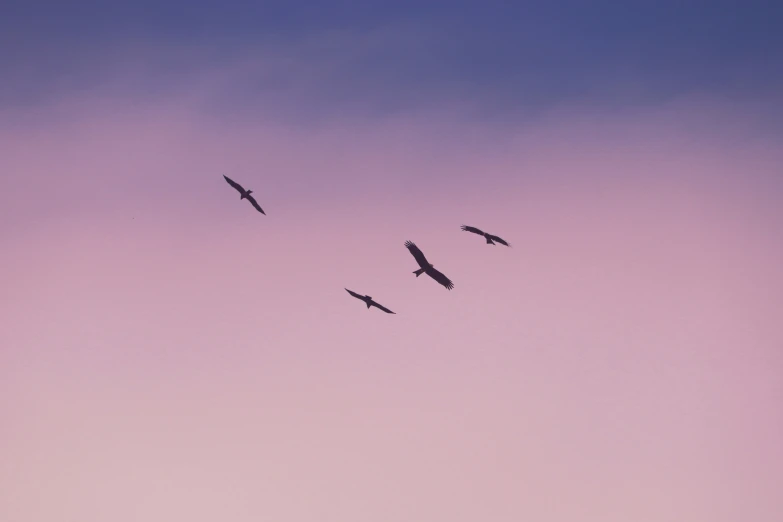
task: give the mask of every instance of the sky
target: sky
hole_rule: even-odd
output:
[[[20,522],[80,521],[429,521],[774,522],[783,516],[778,484],[783,483],[783,142],[783,9],[770,2],[426,2],[123,2],[11,2],[0,6],[0,520]],[[418,267],[403,245],[410,239],[456,284],[452,292],[412,272]],[[221,178],[225,174],[253,191],[267,215],[259,214]],[[513,247],[492,246],[458,228],[466,223],[507,239]],[[343,289],[370,295],[397,315],[367,309]]]

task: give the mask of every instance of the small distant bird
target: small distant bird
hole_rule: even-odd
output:
[[[435,269],[433,264],[429,263],[420,249],[411,241],[406,241],[405,245],[413,256],[421,268],[413,272],[417,277],[424,273],[425,273],[449,290],[451,290],[454,286],[452,281],[442,273]]]
[[[395,314],[395,313],[374,301],[370,296],[363,296],[345,288],[347,292],[356,298],[365,302],[368,310],[372,305],[387,313],[391,314]]]
[[[265,215],[265,213],[253,196],[251,196],[252,190],[246,190],[240,185],[224,175],[224,177],[228,184],[238,191],[241,195],[240,200],[247,199],[253,206],[257,210],[261,213]]]
[[[495,245],[495,242],[499,243],[506,246],[511,246],[506,241],[501,238],[482,231],[475,227],[462,225],[461,230],[466,231],[481,235],[486,238],[486,243],[488,244]]]

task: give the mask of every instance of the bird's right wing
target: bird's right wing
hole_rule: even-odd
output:
[[[245,196],[247,200],[248,199],[254,208],[261,213],[265,215],[267,215],[265,213],[258,203],[252,195]]]
[[[508,246],[510,247],[511,245],[506,241],[499,237],[494,235],[490,235],[489,238],[494,241],[503,245]]]
[[[453,289],[454,283],[447,277],[444,274],[433,268],[430,268],[425,272],[437,282],[442,285],[449,290]]]
[[[235,189],[241,193],[245,193],[243,187],[229,178],[227,176],[223,175],[224,178],[227,182],[230,185]]]
[[[383,306],[374,301],[371,301],[371,305],[376,307],[385,312],[391,314],[396,314],[384,306]]]
[[[477,228],[470,226],[462,225],[460,230],[471,232],[475,234],[482,235],[484,234],[484,232]]]
[[[422,252],[414,243],[410,241],[406,241],[405,245],[413,256],[421,268],[425,268],[429,266],[429,264],[426,258]]]
[[[346,291],[351,295],[358,299],[359,299],[363,300],[363,296],[360,295],[346,288]]]

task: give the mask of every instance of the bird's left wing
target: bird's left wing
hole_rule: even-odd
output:
[[[405,245],[418,263],[420,267],[424,268],[430,266],[426,258],[422,252],[414,243],[410,241],[406,241]]]
[[[363,296],[360,295],[352,291],[345,288],[348,293],[358,299],[362,299],[363,301]]]
[[[471,232],[475,234],[482,235],[484,234],[484,232],[477,228],[470,226],[462,225],[460,230]]]
[[[224,175],[223,176],[227,183],[241,193],[245,192],[244,191],[243,187],[231,179]]]

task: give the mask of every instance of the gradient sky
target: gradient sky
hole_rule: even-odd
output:
[[[0,520],[18,522],[324,521],[775,522],[783,519],[783,191],[783,9],[772,2],[519,2],[513,8],[500,2],[262,2],[10,1],[0,9]],[[426,277],[417,278],[404,240],[413,240],[457,285],[450,293]],[[222,180],[223,173],[252,189],[268,215],[260,216]],[[465,223],[506,237],[514,248],[492,247],[458,229]],[[342,288],[371,295],[398,315],[368,311]]]

